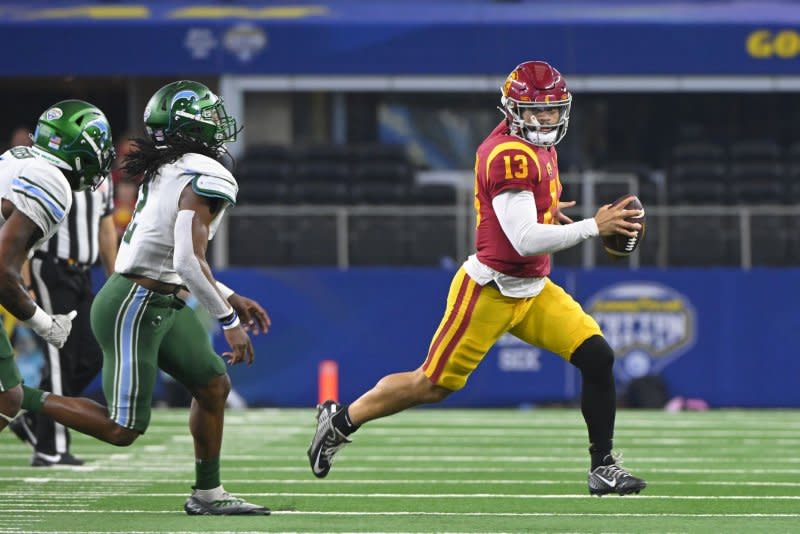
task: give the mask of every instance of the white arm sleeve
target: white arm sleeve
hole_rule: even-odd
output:
[[[553,253],[573,246],[589,238],[599,235],[598,228],[594,218],[586,219],[575,223],[564,225],[539,224],[536,216],[537,210],[534,196],[531,191],[513,190],[502,192],[493,198],[492,205],[502,228],[515,250],[522,256],[528,256]]]
[[[228,298],[235,293],[235,291],[221,282],[217,280],[216,285],[219,291],[223,298],[227,301]]]
[[[192,238],[192,221],[195,214],[194,210],[180,210],[177,215],[174,230],[174,240],[175,246],[174,250],[173,263],[175,270],[198,301],[215,317],[220,319],[230,315],[233,311],[232,307],[223,299],[216,286],[211,283],[203,273],[199,261],[194,253]]]

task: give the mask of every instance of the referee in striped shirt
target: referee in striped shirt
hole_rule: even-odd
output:
[[[47,364],[39,387],[60,395],[77,396],[92,381],[102,367],[103,354],[91,331],[90,322],[90,310],[93,298],[90,268],[100,259],[108,277],[113,272],[118,246],[117,233],[112,214],[114,208],[113,187],[110,178],[103,181],[98,189],[73,193],[73,203],[66,222],[50,240],[35,253],[28,263],[29,269],[23,275],[38,304],[49,314],[58,314],[76,310],[78,314],[72,323],[72,331],[64,347],[60,349],[41,341]],[[41,413],[28,413],[11,424],[11,428],[19,437],[34,447],[31,466],[82,465],[83,461],[71,455],[69,430]]]

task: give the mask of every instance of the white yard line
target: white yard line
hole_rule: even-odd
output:
[[[510,452],[519,452],[519,448],[509,449],[509,454],[465,454],[461,455],[445,454],[438,455],[432,454],[397,454],[393,451],[382,454],[361,454],[355,449],[349,450],[339,457],[361,462],[378,462],[383,464],[391,462],[436,463],[446,462],[459,463],[485,462],[490,464],[515,463],[544,463],[568,465],[586,465],[588,457],[584,454],[536,455],[514,455]],[[640,469],[651,464],[670,464],[678,462],[682,464],[742,464],[742,458],[732,457],[718,457],[715,450],[713,454],[705,455],[686,455],[677,450],[675,456],[644,456],[626,462],[626,466],[635,464]],[[161,468],[178,464],[187,464],[176,466],[185,469],[193,469],[192,457],[187,454],[150,457],[146,455],[129,457],[122,461],[102,465],[102,469],[112,468],[135,469]],[[304,449],[290,454],[274,454],[267,452],[263,454],[226,454],[223,458],[226,464],[234,462],[252,462],[260,464],[276,461],[307,462]],[[747,458],[747,464],[800,465],[800,457],[776,457],[771,455],[757,458]],[[82,471],[97,470],[98,466],[88,469],[84,465],[73,469]],[[4,466],[3,469],[21,467],[31,471],[29,466]],[[434,452],[436,448],[426,447],[426,452]],[[448,452],[452,451],[452,446],[441,450]],[[478,448],[480,452],[486,450]],[[257,469],[257,465],[251,467]]]
[[[315,492],[237,492],[238,495],[250,497],[322,497],[327,499],[340,498],[413,499],[437,499],[441,500],[454,499],[496,499],[539,500],[559,500],[592,499],[588,493],[574,494],[530,494],[476,493],[371,493],[363,492],[353,493],[337,492],[333,493]],[[629,498],[640,500],[718,500],[722,501],[759,500],[779,501],[784,500],[800,500],[800,495],[731,495],[727,496],[711,495],[637,495]],[[47,508],[58,508],[62,503],[37,503],[33,504],[15,503],[6,504],[0,502],[0,511],[15,508],[35,508],[43,506]],[[84,492],[76,491],[75,494],[88,498],[100,498],[130,496],[127,492],[88,491]],[[147,493],[146,497],[178,498],[187,496],[188,492],[168,493]],[[37,492],[28,494],[28,501],[31,497],[38,496],[47,497],[58,494],[54,492]]]
[[[339,516],[440,516],[447,517],[452,516],[465,517],[588,517],[621,518],[635,517],[642,518],[672,517],[681,518],[800,518],[800,513],[654,513],[611,513],[571,512],[562,513],[552,512],[456,512],[388,511],[384,512],[364,511],[281,511],[273,510],[271,515],[293,515],[297,516],[308,515]],[[41,513],[104,514],[129,514],[186,515],[182,510],[146,510],[130,509],[76,510],[67,509],[63,510],[46,510]]]
[[[530,466],[496,467],[472,467],[450,466],[377,466],[371,467],[342,465],[337,470],[353,473],[424,473],[509,473],[565,473],[574,475],[577,471],[584,472],[580,467],[564,467],[553,465],[540,467]],[[652,473],[695,474],[717,475],[722,474],[739,474],[743,475],[764,474],[795,475],[800,473],[800,468],[717,468],[647,467],[647,471]],[[102,472],[137,473],[149,478],[135,479],[143,484],[152,484],[153,480],[149,477],[154,473],[184,473],[188,476],[195,476],[190,466],[171,467],[141,465],[132,469],[130,466],[104,466]],[[309,473],[310,469],[307,465],[297,466],[226,466],[223,473],[245,473],[286,472]],[[31,468],[12,466],[4,466],[2,471],[23,471],[30,474]],[[6,477],[12,480],[22,481],[24,477]],[[63,470],[65,476],[75,470]],[[336,481],[336,477],[327,480],[331,483]],[[88,477],[84,480],[94,480]]]
[[[323,481],[316,479],[283,479],[279,478],[237,479],[225,478],[225,484],[231,486],[235,484],[258,485],[276,484],[281,485],[315,485],[321,487],[335,485],[437,485],[467,486],[472,485],[511,485],[516,486],[561,485],[571,484],[573,481],[562,479],[483,479],[471,480],[422,478],[416,479],[334,479]],[[660,480],[653,482],[653,486],[690,486],[694,485],[713,486],[788,487],[800,487],[800,482],[754,481],[695,481]],[[92,483],[112,484],[131,490],[131,484],[142,483],[141,479],[91,477],[93,478],[65,478],[56,479],[47,479],[48,482],[66,485],[84,485]],[[25,499],[29,499],[31,495],[51,495],[61,500],[79,499],[59,492],[46,493],[38,490],[22,492],[18,489],[8,492],[0,492],[0,497],[13,500],[16,496],[25,495]],[[18,477],[0,477],[0,481],[21,482]],[[106,490],[101,493],[110,496],[110,488],[106,485]],[[25,480],[29,483],[40,482],[37,480]],[[137,491],[127,491],[126,494],[136,494]],[[134,490],[142,489],[146,485],[141,485]],[[70,493],[75,492],[74,488],[69,488]]]

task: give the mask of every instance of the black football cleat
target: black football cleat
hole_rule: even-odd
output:
[[[84,465],[84,461],[74,456],[68,452],[61,454],[50,455],[48,454],[36,451],[33,456],[31,462],[31,466],[36,467],[47,467],[60,465],[63,466],[79,466]]]
[[[37,440],[32,428],[32,422],[28,413],[18,416],[9,423],[8,426],[13,433],[22,441],[33,447],[35,447]]]
[[[192,494],[183,507],[185,511],[188,515],[270,515],[271,511],[266,507],[250,503],[240,498],[235,497],[227,492],[223,492],[223,498],[217,500],[209,501],[199,498],[194,490]]]
[[[319,478],[324,478],[329,473],[334,457],[339,450],[352,441],[333,426],[332,418],[339,408],[336,402],[329,400],[317,406],[317,419],[318,423],[316,432],[307,453],[313,474]]]
[[[621,456],[613,459],[614,463],[598,466],[588,474],[588,486],[590,494],[600,496],[613,493],[620,495],[627,495],[633,493],[637,494],[648,486],[646,481],[632,475],[622,467]]]

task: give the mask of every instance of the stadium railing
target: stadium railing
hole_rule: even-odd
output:
[[[449,172],[426,182],[433,183],[443,175],[457,185],[456,203],[446,205],[243,205],[232,210],[212,243],[212,261],[216,267],[241,266],[332,265],[343,269],[359,265],[456,265],[473,250],[475,220],[470,173]],[[727,266],[739,267],[800,265],[800,205],[665,205],[666,189],[659,184],[654,195],[646,201],[647,235],[638,252],[621,262],[605,254],[598,240],[589,240],[580,246],[557,253],[554,261],[556,265],[590,268],[609,265],[630,267]],[[578,175],[563,175],[566,191],[563,198],[578,201],[578,207],[570,213],[584,217],[593,216],[599,202],[609,202],[627,193],[639,194],[639,178],[632,174],[587,171]]]

